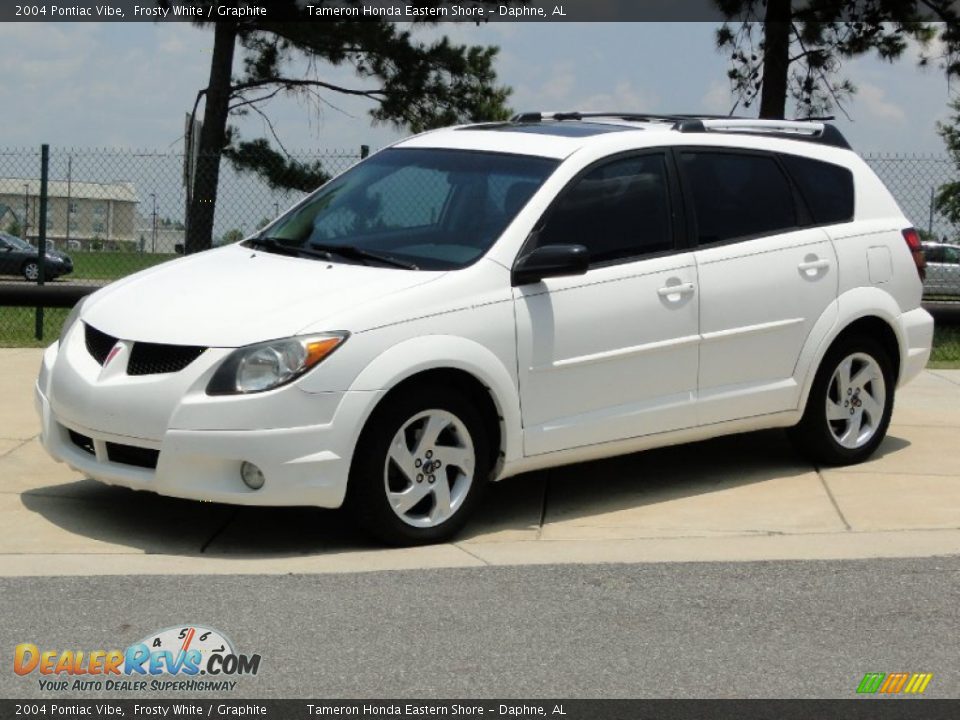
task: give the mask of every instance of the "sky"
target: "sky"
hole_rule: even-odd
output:
[[[109,147],[173,151],[181,148],[184,114],[192,106],[197,90],[206,85],[213,32],[183,23],[83,23],[0,23],[0,100],[7,111],[0,147],[33,147],[43,142],[59,147]],[[715,23],[528,23],[450,24],[418,33],[427,38],[446,32],[457,42],[500,46],[496,67],[500,80],[514,89],[511,106],[518,110],[614,109],[653,112],[729,112],[733,102],[726,77],[726,59],[714,49]],[[950,91],[941,69],[916,67],[917,51],[912,48],[898,63],[890,64],[871,56],[848,61],[841,71],[860,89],[847,109],[853,121],[838,119],[838,124],[858,152],[942,154],[944,146],[935,131],[935,122],[946,118]],[[329,94],[320,109],[291,98],[277,98],[266,109],[282,142],[290,151],[352,150],[364,143],[376,148],[404,136],[402,130],[370,126],[367,101]],[[242,136],[252,138],[268,134],[264,122],[254,115],[239,122]],[[323,77],[358,85],[347,70],[334,70]]]

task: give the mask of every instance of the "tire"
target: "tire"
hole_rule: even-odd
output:
[[[39,275],[39,264],[35,261],[29,261],[24,263],[21,269],[21,273],[28,282],[37,282]]]
[[[796,446],[814,461],[826,465],[848,465],[862,462],[871,456],[885,437],[893,410],[896,380],[891,359],[878,342],[866,336],[850,336],[839,340],[830,348],[817,371],[802,419],[789,433]]]
[[[351,467],[346,505],[364,530],[388,544],[406,546],[443,542],[453,537],[463,528],[487,485],[491,467],[488,435],[481,416],[465,395],[455,388],[440,386],[421,386],[403,390],[376,409],[360,436]],[[424,445],[420,439],[427,431],[435,440]]]

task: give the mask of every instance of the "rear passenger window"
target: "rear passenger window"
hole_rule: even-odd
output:
[[[797,220],[790,185],[774,159],[768,156],[744,154],[707,152],[683,152],[680,158],[686,184],[692,194],[699,245],[703,245],[735,239],[776,233],[796,228]]]
[[[557,244],[582,244],[589,250],[591,263],[601,262],[669,250],[674,247],[671,233],[665,157],[659,153],[615,160],[595,168],[578,180],[561,197],[550,213],[537,241],[538,246]]]
[[[854,215],[854,190],[852,174],[848,169],[830,163],[789,155],[780,156],[789,173],[797,185],[811,213],[815,224],[821,225],[848,222],[852,220]]]

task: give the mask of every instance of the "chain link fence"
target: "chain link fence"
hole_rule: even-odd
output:
[[[40,193],[41,153],[38,148],[0,150],[0,289],[38,284],[40,272],[37,246],[43,221],[47,248],[42,270],[44,284],[56,288],[94,288],[176,257],[185,249],[188,198],[183,154],[151,151],[51,148],[49,158],[46,214],[41,220]],[[934,211],[933,197],[940,186],[957,178],[957,170],[946,155],[918,156],[875,154],[865,157],[922,235],[928,262],[924,298],[929,305],[948,308],[938,319],[933,362],[952,364],[960,363],[960,229]],[[256,173],[238,171],[225,159],[219,161],[219,181],[212,230],[213,245],[235,242],[257,230],[303,197],[303,192],[278,189],[284,182],[282,167],[270,173],[272,183]],[[44,345],[56,337],[68,309],[0,306],[0,346]],[[329,175],[337,175],[362,158],[360,147],[354,151],[328,151],[294,156],[301,163],[318,164]]]

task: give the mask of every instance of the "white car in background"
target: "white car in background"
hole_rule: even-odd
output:
[[[920,307],[919,238],[883,184],[830,124],[631,114],[532,113],[504,122],[451,128],[418,135],[377,153],[328,183],[249,240],[140,271],[91,295],[71,313],[59,340],[46,350],[36,388],[44,445],[53,457],[102,482],[178,497],[248,505],[349,506],[365,528],[389,543],[410,544],[447,540],[463,526],[487,483],[532,470],[760,428],[784,427],[818,463],[851,464],[871,456],[888,428],[896,387],[919,374],[930,353],[933,319]]]

